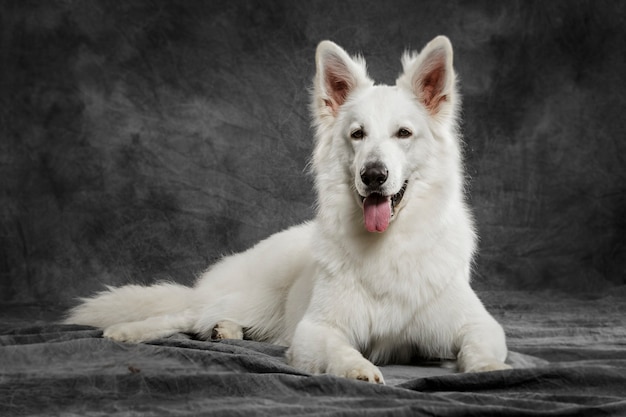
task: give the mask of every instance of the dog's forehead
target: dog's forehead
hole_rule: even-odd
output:
[[[349,123],[374,124],[380,126],[395,125],[403,122],[409,120],[421,121],[424,116],[424,109],[420,106],[418,101],[412,93],[396,86],[378,85],[355,92],[344,107],[344,118]]]

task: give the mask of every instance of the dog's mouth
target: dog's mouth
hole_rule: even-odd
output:
[[[388,227],[396,212],[396,208],[402,200],[408,184],[407,179],[398,193],[386,196],[380,193],[375,192],[371,193],[366,197],[359,195],[363,208],[365,227],[370,232],[384,232]]]

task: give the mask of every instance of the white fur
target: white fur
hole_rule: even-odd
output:
[[[105,336],[118,341],[139,342],[179,332],[197,333],[202,338],[247,336],[256,340],[288,345],[288,362],[302,370],[382,383],[384,378],[375,364],[408,361],[415,353],[434,358],[457,358],[460,371],[504,370],[507,352],[503,330],[488,313],[468,284],[476,240],[471,217],[464,201],[462,165],[456,128],[457,96],[451,45],[446,37],[437,37],[419,54],[404,54],[403,72],[394,86],[377,86],[368,78],[364,60],[351,57],[333,42],[325,41],[318,46],[312,110],[315,118],[316,140],[313,162],[318,200],[316,219],[274,235],[245,252],[225,258],[202,275],[194,288],[171,284],[114,288],[86,300],[71,312],[67,322],[102,327]],[[359,175],[365,165],[378,161],[388,167],[388,176],[379,193],[386,195],[397,194],[408,179],[407,191],[395,210],[387,231],[372,234],[365,229],[361,199],[370,192]],[[366,132],[362,139],[354,139],[349,135],[357,128]],[[409,138],[397,136],[400,128],[410,130]]]

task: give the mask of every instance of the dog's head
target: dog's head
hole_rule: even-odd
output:
[[[323,41],[318,45],[316,57],[317,72],[314,86],[313,109],[317,130],[317,140],[314,160],[319,198],[323,198],[324,187],[332,187],[338,176],[343,176],[343,183],[349,184],[351,203],[361,208],[365,228],[371,232],[384,232],[398,215],[409,199],[422,197],[446,175],[457,176],[458,166],[458,148],[456,137],[456,107],[457,97],[455,75],[452,64],[452,48],[448,38],[441,36],[429,42],[420,54],[406,53],[402,59],[403,71],[394,86],[377,85],[368,77],[365,62],[361,57],[351,57],[340,47],[329,41]]]

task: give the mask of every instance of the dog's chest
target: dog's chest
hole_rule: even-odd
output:
[[[362,353],[376,363],[407,362],[418,352],[439,352],[440,344],[433,335],[437,333],[437,329],[431,328],[431,310],[443,288],[429,276],[424,275],[425,269],[398,266],[386,271],[379,270],[377,275],[369,274],[366,281],[362,275],[354,295],[362,313],[359,325],[355,326],[358,333],[354,335]],[[447,281],[444,277],[438,277],[441,284]]]
[[[394,259],[385,264],[364,263],[361,267],[360,273],[354,277],[361,296],[366,304],[370,306],[372,322],[386,322],[393,321],[403,328],[408,317],[415,315],[421,309],[425,308],[442,290],[450,273],[432,265],[428,260],[405,259]]]
[[[370,297],[367,301],[367,319],[356,336],[357,342],[361,352],[373,362],[377,364],[409,362],[415,355],[436,356],[445,356],[442,346],[448,343],[439,340],[438,329],[434,328],[436,321],[429,320],[432,315],[431,306],[427,304],[421,305],[415,301],[418,297],[410,291],[404,293],[388,294],[375,300]]]

